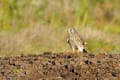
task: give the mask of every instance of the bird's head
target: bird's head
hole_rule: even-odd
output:
[[[75,32],[74,28],[70,28],[66,31],[70,34],[71,34]]]

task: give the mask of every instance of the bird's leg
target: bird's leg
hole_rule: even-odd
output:
[[[75,52],[75,48],[73,46],[72,48],[73,54]]]
[[[80,53],[79,49],[77,49],[77,52]]]

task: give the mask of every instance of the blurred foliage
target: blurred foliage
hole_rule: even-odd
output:
[[[120,10],[120,0],[68,0],[18,0],[0,0],[0,51],[1,55],[7,55],[28,54],[34,54],[41,53],[47,51],[51,51],[55,52],[62,51],[70,51],[69,47],[66,42],[66,29],[72,26],[79,30],[77,31],[83,32],[80,34],[84,35],[85,40],[89,43],[86,45],[87,49],[91,52],[96,53],[104,52],[111,53],[119,53],[120,49],[120,41],[119,43],[120,35],[120,14],[119,16]]]

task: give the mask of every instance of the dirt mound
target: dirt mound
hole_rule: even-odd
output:
[[[112,55],[112,54],[105,55],[105,54],[100,55],[86,54],[61,53],[57,54],[46,53],[42,55],[32,55],[26,56],[8,57],[0,58],[0,80],[120,80],[120,55],[116,54]]]

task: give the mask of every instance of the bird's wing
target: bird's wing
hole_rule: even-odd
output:
[[[85,42],[81,35],[77,32],[76,31],[76,35],[74,36],[76,36],[76,40],[80,42],[84,45],[88,44],[89,43]]]
[[[70,43],[69,39],[67,37],[67,43]]]
[[[72,44],[70,40],[71,39],[67,39],[67,43],[69,44],[70,48],[72,48]]]
[[[75,37],[74,35],[76,43],[84,44],[84,40],[82,38],[79,34],[75,34]]]

